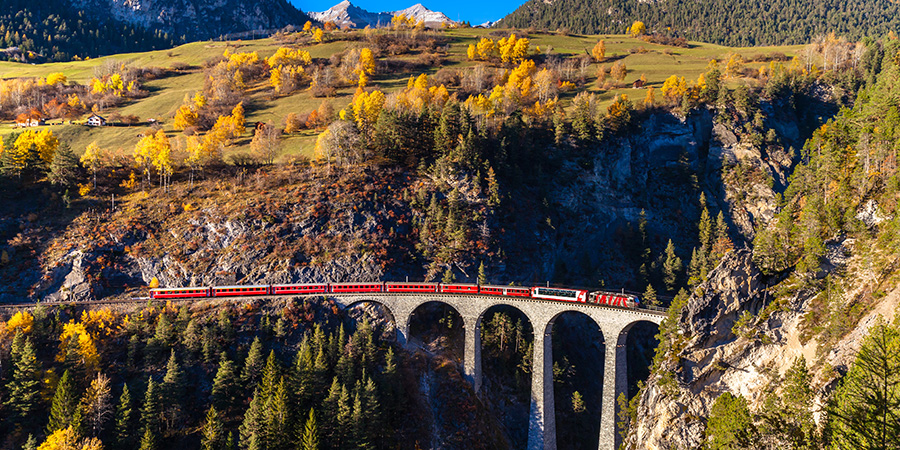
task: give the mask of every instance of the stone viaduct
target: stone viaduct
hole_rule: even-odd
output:
[[[482,379],[481,350],[481,336],[482,318],[489,308],[499,305],[511,306],[521,311],[530,321],[534,331],[534,343],[531,387],[532,391],[527,449],[532,450],[556,450],[556,430],[554,408],[552,347],[551,334],[554,321],[560,314],[571,311],[582,313],[596,322],[605,341],[605,356],[600,424],[599,450],[615,450],[620,440],[615,428],[616,397],[627,389],[626,350],[627,333],[635,323],[643,321],[661,324],[663,313],[641,309],[631,310],[581,304],[478,295],[373,293],[369,294],[325,294],[346,308],[362,302],[378,303],[391,315],[397,330],[399,344],[404,345],[408,342],[411,318],[417,307],[429,302],[445,303],[455,309],[463,319],[465,332],[464,369],[476,392],[480,390]]]

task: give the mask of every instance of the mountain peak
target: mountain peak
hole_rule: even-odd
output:
[[[417,3],[405,9],[391,12],[371,12],[352,4],[348,0],[344,0],[323,12],[310,12],[309,15],[314,19],[323,23],[329,21],[333,22],[340,27],[363,28],[367,26],[374,27],[389,25],[393,17],[400,14],[404,14],[409,17],[413,17],[417,21],[423,21],[427,27],[439,27],[443,22],[450,23],[454,22],[443,13],[430,10],[421,3]]]

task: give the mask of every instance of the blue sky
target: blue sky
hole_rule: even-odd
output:
[[[469,20],[474,26],[490,20],[498,20],[521,5],[527,0],[461,0],[441,1],[419,0],[350,0],[352,4],[372,12],[392,11],[404,9],[417,3],[421,3],[427,8],[444,13],[453,20]],[[304,12],[311,11],[324,11],[342,0],[289,0]]]

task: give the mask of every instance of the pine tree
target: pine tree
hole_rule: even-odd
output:
[[[63,143],[54,154],[53,159],[50,165],[50,170],[48,174],[48,179],[52,184],[62,186],[69,186],[73,184],[78,177],[79,165],[79,159],[72,151],[68,144]]]
[[[263,370],[267,362],[263,357],[261,340],[257,336],[253,341],[249,350],[241,375],[241,381],[244,386],[255,386],[260,382]]]
[[[228,359],[226,354],[222,353],[218,369],[212,385],[211,395],[213,404],[226,420],[231,417],[234,411],[238,389],[234,363]]]
[[[25,338],[21,330],[18,330],[14,339],[14,347],[18,347],[17,351],[13,352],[11,381],[7,384],[8,396],[5,404],[13,412],[9,419],[14,423],[22,423],[37,406],[40,392],[39,388],[41,367],[39,362],[36,358],[35,352],[30,337]]]
[[[167,372],[163,379],[162,390],[162,398],[165,404],[164,408],[166,421],[166,428],[171,429],[179,420],[181,413],[181,406],[185,393],[185,382],[183,372],[177,361],[174,348],[170,354],[167,364]]]
[[[367,376],[363,391],[363,399],[364,407],[363,418],[365,426],[367,438],[370,444],[376,445],[383,431],[382,419],[380,402],[378,396],[378,389],[373,379]]]
[[[713,450],[736,450],[749,448],[754,440],[754,433],[753,420],[746,401],[743,397],[733,395],[726,391],[716,399],[711,409],[707,424],[707,434],[709,438],[708,447]]]
[[[149,428],[146,428],[144,432],[140,441],[139,450],[157,450],[157,444],[156,433],[152,432]]]
[[[249,407],[245,413],[244,418],[239,430],[240,436],[240,448],[243,450],[253,450],[267,448],[267,444],[265,434],[265,418],[264,405],[260,391],[257,389],[254,394]]]
[[[266,363],[262,373],[262,378],[259,385],[263,403],[265,403],[268,398],[274,391],[277,387],[278,381],[281,376],[281,367],[275,355],[274,350],[270,350]]]
[[[348,439],[351,429],[352,407],[350,392],[345,385],[341,387],[340,395],[337,402],[337,406],[336,423],[338,427],[337,440],[341,445],[347,445],[351,444]]]
[[[300,348],[296,354],[291,372],[291,391],[295,405],[306,405],[311,399],[314,375],[314,365],[312,351],[308,340],[305,336],[301,342]]]
[[[579,414],[584,413],[586,409],[584,401],[582,396],[579,391],[574,391],[572,395],[572,410],[575,414]]]
[[[656,306],[658,303],[657,293],[656,292],[652,285],[648,283],[644,293],[643,294],[643,298],[647,305]]]
[[[265,433],[267,438],[268,448],[275,450],[282,450],[288,448],[290,443],[289,426],[290,421],[289,412],[289,402],[285,384],[284,378],[282,377],[266,402],[265,413]]]
[[[836,448],[848,448],[868,450],[883,449],[895,449],[900,439],[900,401],[897,394],[900,390],[900,330],[893,326],[880,322],[871,327],[868,335],[864,340],[854,362],[835,394],[833,405],[829,409],[830,416],[834,418],[832,437]]]
[[[214,406],[211,406],[207,412],[206,417],[206,421],[202,429],[201,446],[201,450],[224,450],[226,442],[226,437],[223,423],[219,415]]]
[[[305,423],[304,430],[301,436],[300,445],[300,450],[319,450],[319,442],[318,429],[314,409],[311,408],[307,419]]]
[[[480,264],[478,269],[477,282],[479,285],[483,285],[487,283],[487,278],[485,268],[483,260]]]
[[[362,387],[357,383],[353,397],[351,417],[349,422],[351,426],[352,436],[348,441],[357,449],[367,449],[371,448],[371,444],[367,438],[364,419],[364,411],[362,399],[360,392]]]
[[[36,439],[33,434],[29,434],[25,444],[23,445],[22,450],[37,450],[38,448],[38,444]]]
[[[133,448],[133,434],[134,416],[133,403],[127,383],[123,386],[123,391],[119,399],[115,415],[115,435],[117,439],[117,448],[122,449],[129,449]]]
[[[50,414],[50,420],[47,429],[47,434],[53,434],[56,430],[64,429],[72,425],[76,414],[78,402],[78,397],[72,382],[70,373],[67,369],[58,382],[56,391],[52,402]]]
[[[330,388],[327,395],[322,404],[324,416],[323,423],[325,427],[325,434],[328,442],[336,444],[339,439],[339,435],[340,426],[338,421],[339,401],[342,387],[339,382],[337,377],[334,377]]]
[[[155,447],[156,443],[155,438],[160,429],[160,424],[161,408],[157,383],[150,377],[148,382],[143,405],[141,409],[141,423],[143,432],[143,436],[141,440],[141,448],[143,448],[148,435],[153,440],[149,442]]]
[[[680,258],[676,256],[674,244],[671,239],[668,242],[665,252],[665,260],[663,266],[663,276],[666,289],[671,292],[676,288],[679,275],[682,270],[682,262]]]
[[[704,250],[706,254],[709,254],[712,247],[714,236],[714,225],[708,210],[705,193],[701,193],[700,198],[701,213],[698,225],[698,238],[700,245]]]

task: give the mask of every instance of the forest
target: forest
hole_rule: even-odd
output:
[[[0,51],[0,60],[12,60],[30,62],[66,61],[100,56],[109,54],[169,48],[180,42],[181,38],[111,20],[97,20],[82,10],[75,10],[67,0],[52,0],[37,2],[22,0],[9,0],[0,4]]]
[[[706,0],[691,2],[668,0],[658,2],[595,0],[560,0],[549,2],[538,0],[529,0],[500,21],[497,26],[559,30],[582,34],[622,34],[633,21],[643,21],[651,34],[680,37],[690,40],[740,47],[797,44],[811,42],[833,32],[855,41],[867,36],[878,37],[897,30],[900,23],[897,3],[887,0],[868,1],[864,0],[815,2],[807,0],[779,0],[763,3],[741,0]]]

